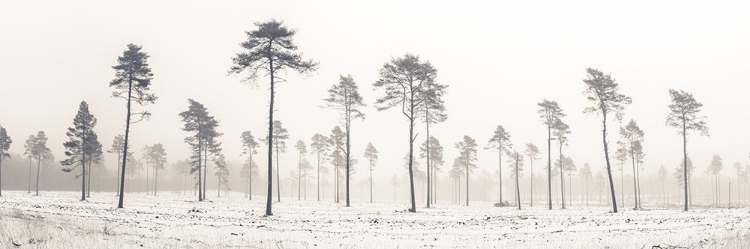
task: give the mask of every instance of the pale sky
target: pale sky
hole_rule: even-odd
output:
[[[372,89],[379,69],[387,61],[410,52],[430,61],[438,70],[438,81],[449,86],[446,98],[449,120],[433,126],[432,132],[446,148],[443,176],[457,154],[452,145],[467,134],[484,146],[499,123],[511,133],[514,146],[521,151],[529,141],[546,150],[546,130],[537,115],[537,104],[544,98],[557,101],[568,115],[565,120],[571,127],[570,146],[563,150],[581,167],[586,161],[596,170],[604,167],[599,117],[581,113],[587,103],[582,93],[586,67],[596,67],[616,77],[623,93],[633,98],[633,104],[626,109],[625,119],[635,119],[645,132],[646,173],[654,174],[663,163],[671,172],[681,159],[681,139],[676,130],[665,126],[669,87],[692,92],[703,105],[711,134],[709,138],[690,135],[688,150],[702,175],[715,152],[724,157],[724,175],[733,176],[732,162],[749,163],[750,141],[747,94],[750,90],[750,4],[746,1],[627,1],[619,3],[594,1],[421,1],[388,0],[382,1],[211,1],[3,1],[0,5],[0,123],[15,140],[10,152],[22,154],[24,139],[42,129],[50,136],[49,145],[56,157],[61,160],[66,128],[70,126],[81,100],[86,100],[100,124],[95,128],[107,149],[116,134],[124,132],[125,109],[123,100],[111,98],[112,67],[129,42],[141,45],[151,56],[149,61],[154,74],[152,92],[159,96],[156,104],[144,107],[153,113],[152,119],[132,126],[131,141],[137,151],[145,144],[164,143],[171,162],[189,156],[178,113],[187,109],[189,97],[203,103],[220,122],[225,154],[232,160],[240,160],[240,132],[250,129],[256,137],[264,137],[267,119],[268,78],[259,78],[257,88],[241,82],[242,77],[226,75],[234,55],[254,23],[274,18],[299,31],[294,40],[306,57],[320,62],[320,70],[308,79],[289,72],[278,89],[276,116],[290,132],[289,148],[282,158],[282,172],[296,166],[297,156],[292,146],[299,138],[308,142],[315,132],[328,135],[340,116],[335,111],[320,108],[327,89],[337,82],[340,74],[352,74],[368,104],[365,120],[352,123],[353,154],[361,160],[365,145],[370,141],[381,151],[376,177],[383,179],[405,174],[403,158],[408,151],[408,121],[398,110],[376,111],[371,103],[383,93]],[[480,150],[479,167],[493,173],[497,168],[497,151]],[[615,147],[618,125],[611,123],[609,141]],[[114,156],[107,155],[108,166],[114,167]],[[264,156],[258,156],[258,164],[265,166]],[[354,178],[365,178],[364,168]],[[419,143],[426,138],[421,130]],[[535,172],[544,166],[537,162]]]

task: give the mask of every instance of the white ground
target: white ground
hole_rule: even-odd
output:
[[[208,202],[199,203],[191,196],[181,196],[165,192],[156,197],[142,194],[127,194],[125,209],[115,209],[117,200],[112,193],[93,194],[87,202],[79,202],[80,192],[47,192],[37,196],[28,195],[24,192],[4,192],[0,200],[0,248],[218,248],[511,248],[650,248],[657,245],[663,248],[750,248],[750,209],[703,209],[687,212],[676,210],[663,210],[625,211],[614,215],[605,207],[576,207],[566,210],[546,210],[540,207],[522,209],[493,207],[488,203],[475,202],[469,207],[443,203],[432,209],[418,208],[419,214],[407,213],[405,203],[368,203],[357,200],[350,209],[327,200],[322,202],[285,199],[280,203],[274,203],[274,217],[263,217],[265,203],[261,196],[249,202],[241,193],[232,193],[233,197],[212,198]]]

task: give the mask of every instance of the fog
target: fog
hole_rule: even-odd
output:
[[[431,62],[438,71],[437,81],[449,86],[445,98],[448,120],[431,127],[431,134],[443,143],[446,164],[438,175],[440,199],[451,200],[447,170],[458,153],[452,146],[467,134],[480,144],[472,199],[492,200],[497,192],[494,180],[498,165],[496,151],[483,149],[497,125],[504,125],[516,150],[522,150],[525,143],[534,143],[545,151],[546,129],[537,114],[537,103],[546,98],[560,103],[572,132],[564,154],[573,158],[578,166],[589,163],[595,176],[604,166],[599,116],[582,114],[587,102],[582,93],[586,67],[598,68],[618,79],[622,93],[633,98],[633,104],[626,108],[624,120],[635,119],[645,132],[643,175],[644,193],[660,194],[662,185],[655,178],[661,164],[669,170],[667,186],[675,196],[678,188],[671,174],[681,161],[682,141],[676,130],[665,125],[670,87],[691,92],[703,105],[711,136],[689,136],[688,152],[696,166],[696,184],[707,186],[706,170],[714,153],[725,159],[721,177],[737,179],[731,163],[748,164],[748,104],[750,53],[750,18],[747,3],[651,2],[605,3],[594,1],[492,3],[488,2],[382,1],[355,3],[348,1],[225,1],[208,4],[197,1],[58,2],[0,2],[0,33],[4,44],[0,48],[0,123],[14,140],[10,151],[14,158],[3,163],[5,188],[25,190],[28,162],[23,160],[23,142],[29,135],[44,130],[56,161],[43,167],[43,190],[74,190],[78,186],[74,176],[60,171],[66,128],[71,126],[80,101],[86,100],[99,122],[95,129],[106,150],[115,136],[124,132],[125,105],[120,99],[110,97],[112,90],[108,85],[115,75],[112,67],[128,42],[144,46],[154,73],[152,92],[160,97],[155,104],[137,108],[153,112],[151,119],[131,126],[131,148],[137,153],[145,145],[164,143],[170,164],[190,156],[178,114],[188,108],[188,97],[202,102],[220,122],[221,142],[230,164],[232,190],[243,191],[239,176],[242,131],[250,130],[260,138],[267,127],[268,91],[267,77],[251,83],[227,72],[246,32],[256,28],[253,24],[274,18],[299,31],[294,40],[306,57],[321,63],[318,71],[308,78],[288,71],[277,90],[276,116],[290,132],[287,153],[280,155],[282,179],[297,167],[297,154],[292,146],[298,139],[308,142],[315,133],[328,134],[340,121],[338,111],[321,108],[326,92],[342,75],[352,74],[367,105],[365,120],[352,123],[352,156],[359,160],[353,182],[355,199],[366,199],[367,187],[359,183],[368,179],[362,154],[369,141],[380,150],[380,159],[373,173],[377,198],[393,198],[392,176],[402,178],[396,197],[406,198],[404,156],[408,151],[407,121],[398,110],[377,111],[371,103],[383,93],[372,90],[379,69],[388,60],[409,52]],[[116,154],[106,154],[101,191],[113,191]],[[180,181],[167,172],[164,177],[164,190],[179,190]],[[132,179],[131,191],[142,190],[144,172]],[[610,145],[616,144],[618,123],[611,122]],[[255,161],[264,169],[266,148],[261,147]],[[545,157],[535,164],[535,174],[542,172]],[[261,176],[253,192],[264,194]],[[580,180],[574,177],[574,196],[580,188]],[[626,167],[624,192],[628,194],[628,171]],[[282,183],[282,195],[290,188],[289,183]],[[215,179],[210,174],[208,186],[212,189]],[[308,199],[313,195],[314,185],[309,185]],[[503,165],[504,179],[511,171]],[[426,136],[419,134],[417,140],[421,144]],[[92,191],[99,184],[94,177]],[[306,157],[315,165],[313,154]]]

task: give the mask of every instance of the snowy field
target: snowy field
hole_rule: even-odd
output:
[[[79,202],[80,192],[45,192],[33,197],[23,192],[4,192],[0,200],[0,248],[299,248],[651,248],[656,245],[665,248],[750,248],[750,209],[697,209],[693,211],[663,210],[626,211],[612,215],[606,207],[574,207],[568,210],[549,211],[540,207],[517,209],[492,207],[490,203],[475,202],[469,207],[443,203],[432,209],[421,208],[417,214],[406,213],[407,204],[390,202],[371,204],[356,200],[349,209],[328,200],[322,202],[285,199],[274,205],[274,217],[264,217],[264,202],[261,196],[250,202],[240,193],[232,193],[232,197],[213,198],[203,203],[196,202],[192,196],[181,196],[164,192],[156,197],[143,194],[126,194],[126,209],[115,209],[117,199],[110,193],[93,194],[88,202]]]

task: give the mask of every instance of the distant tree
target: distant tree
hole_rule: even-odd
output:
[[[270,79],[270,91],[268,133],[267,139],[268,151],[268,172],[266,212],[266,216],[272,216],[272,183],[273,179],[272,168],[274,146],[276,143],[272,140],[277,137],[273,136],[275,121],[273,117],[274,105],[276,75],[289,69],[305,75],[316,71],[318,63],[311,60],[303,60],[301,53],[297,52],[298,48],[293,42],[293,38],[297,31],[288,28],[281,22],[273,19],[267,22],[255,23],[257,29],[247,33],[247,39],[239,45],[245,50],[232,58],[233,64],[229,71],[230,74],[239,74],[245,71],[250,73],[248,79],[253,80],[266,73]],[[277,182],[277,191],[280,188]],[[278,196],[280,202],[280,192]]]
[[[634,151],[636,162],[637,170],[636,172],[637,186],[638,208],[642,209],[641,189],[640,188],[640,171],[643,171],[642,167],[644,161],[645,155],[643,147],[643,142],[637,142],[634,147]]]
[[[32,134],[33,135],[29,135],[29,136],[25,142],[24,146],[25,152],[24,150],[24,155],[26,155],[29,161],[28,180],[28,187],[27,194],[31,193],[32,171],[32,164],[33,160],[32,159],[36,156],[33,153],[34,144],[37,137]]]
[[[303,169],[302,170],[303,165],[302,163],[303,157],[307,152],[307,147],[303,140],[298,140],[294,147],[299,151],[298,166],[298,178],[297,176],[298,182],[298,200],[302,199],[301,198],[302,179]]]
[[[339,178],[341,175],[339,172],[339,168],[343,167],[342,163],[344,162],[345,158],[342,153],[344,153],[343,148],[346,142],[346,134],[341,129],[338,125],[332,129],[331,134],[328,140],[330,144],[334,151],[331,156],[331,160],[334,164],[335,168],[335,176],[336,174],[335,183],[335,189],[336,193],[335,198],[335,202],[339,204],[339,189],[340,185],[339,182]]]
[[[466,176],[466,206],[470,205],[469,204],[469,176],[472,171],[477,168],[476,162],[477,160],[477,146],[476,141],[472,138],[464,134],[463,140],[456,143],[455,147],[459,150],[459,158],[461,158],[461,165],[464,169]]]
[[[582,81],[585,83],[585,94],[591,105],[584,109],[584,113],[592,113],[601,114],[602,118],[602,139],[604,147],[605,159],[607,168],[607,175],[609,182],[613,208],[613,212],[617,213],[616,197],[614,185],[612,177],[607,138],[607,114],[614,114],[616,120],[621,121],[625,107],[633,102],[631,98],[620,93],[618,83],[608,74],[605,75],[602,71],[595,69],[587,68],[587,78]]]
[[[695,169],[694,165],[691,159],[688,156],[687,165],[685,167],[685,161],[681,162],[677,168],[675,168],[673,175],[676,179],[678,183],[678,188],[688,188],[690,192],[686,193],[690,203],[692,203],[692,189],[690,185],[692,174]],[[687,172],[683,171],[687,168]]]
[[[42,161],[48,162],[50,161],[54,161],[54,157],[51,153],[51,150],[47,147],[47,143],[48,139],[44,131],[39,131],[36,136],[33,137],[31,141],[30,153],[32,154],[37,161],[36,182],[36,191],[35,195],[38,196],[39,194],[39,182],[41,166]]]
[[[465,160],[460,157],[460,156],[455,158],[452,167],[451,171],[449,173],[449,177],[454,180],[454,201],[456,204],[460,203],[460,199],[461,188],[460,179],[465,175],[463,166],[462,165]]]
[[[745,174],[744,169],[741,163],[740,162],[736,162],[732,165],[735,170],[737,174],[737,190],[738,188],[737,194],[739,200],[742,197],[741,192],[741,187],[742,175]]]
[[[8,136],[7,131],[4,127],[0,126],[0,196],[2,196],[2,160],[5,158],[11,158],[10,154],[8,152],[10,147],[12,143],[12,139]]]
[[[638,150],[644,138],[644,132],[640,128],[635,121],[631,119],[629,123],[625,126],[620,128],[620,141],[618,142],[623,149],[624,147],[632,162],[633,175],[634,201],[634,210],[638,210],[640,206],[639,200],[638,187],[638,180],[637,161],[638,154],[642,153],[642,149]]]
[[[120,181],[119,176],[121,175],[121,171],[122,167],[121,168],[124,149],[124,136],[121,134],[117,134],[114,138],[111,146],[109,150],[107,150],[108,153],[115,154],[117,157],[117,173],[116,178],[118,178],[117,183],[117,190],[116,195],[119,196]],[[131,153],[132,155],[132,152],[128,152]]]
[[[217,197],[221,197],[221,189],[230,190],[228,180],[229,175],[229,171],[225,156],[221,153],[217,153],[213,158],[215,167],[218,170],[214,173],[217,178],[218,185],[217,188]]]
[[[400,182],[397,176],[395,175],[394,175],[391,180],[391,185],[393,186],[394,192],[394,202],[396,199],[397,195],[397,191],[398,187],[400,184]]]
[[[568,159],[564,165],[564,172],[567,173],[568,179],[568,205],[572,205],[572,174],[577,171],[577,167],[573,161],[572,158],[568,157],[566,158]]]
[[[151,146],[148,152],[149,161],[151,162],[151,165],[154,169],[154,195],[157,195],[157,188],[158,182],[159,170],[163,170],[166,163],[167,158],[167,154],[165,149],[161,143],[158,143]]]
[[[311,164],[307,159],[303,158],[300,163],[300,169],[302,172],[301,176],[303,179],[301,183],[303,187],[303,196],[304,200],[306,200],[307,192],[307,180],[310,175],[309,173],[313,168]]]
[[[424,103],[421,107],[425,114],[421,118],[425,121],[426,133],[424,156],[426,160],[427,170],[427,208],[430,208],[431,203],[434,203],[436,198],[433,198],[433,187],[435,186],[434,169],[435,164],[431,162],[433,158],[432,154],[433,152],[432,148],[433,144],[431,140],[435,138],[430,135],[430,128],[431,124],[435,124],[443,122],[447,119],[446,109],[444,101],[444,94],[445,96],[447,86],[438,83],[434,81],[428,81],[425,86],[424,99]],[[442,153],[439,158],[442,162]],[[442,147],[440,149],[442,152]]]
[[[508,152],[508,158],[509,156],[508,162],[511,168],[511,175],[515,180],[515,193],[514,202],[516,203],[519,210],[521,209],[520,193],[519,182],[519,178],[523,171],[523,163],[524,157],[517,151]]]
[[[486,149],[498,149],[498,161],[499,165],[498,170],[498,188],[499,186],[498,197],[499,203],[503,203],[502,192],[502,155],[504,152],[507,153],[512,145],[510,142],[510,134],[504,129],[502,125],[498,125],[496,129],[493,134],[493,137],[488,141],[488,145]]]
[[[122,169],[124,170],[120,176],[120,186],[118,208],[123,208],[123,203],[124,199],[123,192],[126,165],[127,165],[128,146],[130,130],[130,125],[149,118],[151,114],[146,111],[132,113],[133,108],[131,106],[133,102],[141,106],[153,103],[157,100],[157,96],[152,93],[148,93],[150,89],[151,82],[153,75],[147,61],[149,57],[147,53],[142,51],[142,47],[131,43],[127,45],[127,50],[124,51],[122,56],[118,56],[118,64],[112,67],[116,73],[115,79],[110,82],[110,87],[114,86],[115,90],[111,96],[126,100],[126,108],[127,112],[125,130]],[[140,117],[135,121],[131,121],[131,117],[135,115]]]
[[[93,166],[96,165],[100,168],[97,171],[97,191],[98,193],[101,181],[101,168],[103,164],[104,159],[104,155],[103,146],[99,140],[96,132],[92,132],[89,136],[90,143],[88,143],[91,147],[91,153],[87,158],[89,167],[87,173],[88,174],[86,188],[86,198],[90,197],[91,187],[92,172],[94,168]]]
[[[599,171],[596,176],[595,181],[599,198],[599,204],[601,204],[601,198],[603,190],[605,186],[605,180],[601,172],[602,171]]]
[[[127,167],[125,173],[127,178],[125,179],[130,183],[134,176],[136,176],[143,168],[143,164],[141,160],[137,160],[133,154],[129,153],[128,155],[127,162],[130,167]],[[128,192],[131,192],[129,187],[127,188]]]
[[[370,188],[370,201],[372,204],[373,200],[373,183],[372,172],[377,163],[378,159],[378,153],[379,153],[372,143],[368,143],[368,144],[365,151],[364,157],[368,160],[369,164],[369,168]]]
[[[151,147],[147,145],[143,145],[145,146],[141,149],[141,162],[145,164],[146,172],[146,190],[147,196],[150,192],[150,189],[149,184],[150,186],[149,179],[149,170],[151,158],[149,156],[150,150],[151,152]]]
[[[345,159],[346,170],[349,171],[351,158],[351,144],[350,140],[351,134],[351,122],[355,119],[360,119],[364,120],[365,114],[359,109],[365,106],[364,101],[358,90],[358,87],[351,75],[344,76],[340,75],[339,83],[332,86],[332,88],[328,90],[329,95],[324,100],[326,107],[335,110],[340,111],[342,116],[345,135],[345,147],[340,149],[343,151]],[[346,207],[350,207],[350,177],[348,173],[346,176]]]
[[[719,176],[720,172],[723,168],[723,160],[718,154],[714,154],[711,162],[706,172],[712,176],[714,182],[713,191],[714,203],[717,207],[719,205],[720,195],[720,181]]]
[[[437,173],[441,168],[444,163],[444,158],[443,154],[444,150],[438,139],[433,136],[430,136],[430,139],[426,140],[420,147],[420,158],[425,158],[429,155],[430,159],[429,162],[430,166],[428,167],[431,174],[428,179],[428,188],[431,188],[430,194],[432,194],[431,198],[430,198],[433,204],[436,203],[437,197],[437,193],[436,189],[437,183]]]
[[[95,145],[91,140],[95,137],[93,129],[97,122],[96,118],[89,112],[88,104],[84,101],[82,101],[79,106],[79,110],[73,121],[73,127],[68,128],[67,135],[70,140],[62,144],[65,146],[65,154],[68,158],[60,162],[63,167],[63,171],[70,172],[74,169],[80,166],[81,168],[81,184],[82,190],[81,201],[85,201],[86,197],[86,192],[87,176],[86,165],[88,161],[87,156],[90,158],[96,149]]]
[[[312,141],[310,145],[311,153],[317,154],[317,178],[316,176],[317,182],[317,200],[320,201],[320,181],[321,167],[320,169],[321,160],[325,161],[325,157],[330,150],[331,144],[328,138],[321,134],[317,133],[312,137]]]
[[[416,139],[414,132],[415,121],[419,118],[422,106],[426,104],[426,99],[429,92],[428,88],[430,84],[434,83],[438,71],[427,61],[423,62],[415,55],[407,54],[399,58],[394,58],[390,61],[385,63],[379,71],[379,79],[373,84],[376,89],[383,89],[385,93],[384,97],[379,98],[375,101],[377,109],[380,111],[396,107],[400,107],[403,114],[409,121],[409,158],[411,161],[414,157],[414,142]],[[414,181],[413,162],[409,162],[410,195],[411,205],[409,212],[416,212],[416,206],[414,188]]]
[[[698,131],[702,135],[708,136],[708,129],[706,121],[706,117],[700,114],[703,104],[698,102],[695,99],[692,94],[681,90],[670,89],[669,92],[671,100],[669,107],[670,112],[667,117],[666,122],[667,126],[678,128],[679,133],[683,138],[683,164],[685,168],[688,164],[687,161],[688,156],[687,151],[687,136],[690,131]],[[683,178],[684,182],[683,186],[685,195],[684,206],[684,211],[688,211],[688,185],[687,181],[689,177],[685,176]],[[681,171],[685,174],[689,173],[688,169],[684,169]]]
[[[252,201],[252,179],[259,177],[259,172],[258,174],[259,167],[255,161],[251,160],[251,157],[248,157],[243,164],[243,166],[240,171],[241,177],[243,183],[247,184],[246,193],[246,197],[249,197]]]
[[[585,191],[582,191],[582,194],[585,193],[586,204],[588,207],[589,203],[589,190],[588,186],[590,181],[592,177],[592,174],[589,163],[584,163],[583,167],[579,170],[579,176],[581,177]]]
[[[667,170],[663,164],[662,164],[658,172],[658,176],[659,180],[662,184],[662,199],[664,199],[666,195],[666,190],[665,186],[666,178],[668,173]]]
[[[246,168],[243,166],[243,172],[246,170],[246,173],[242,174],[247,178],[245,178],[248,185],[247,191],[249,199],[252,200],[252,178],[257,175],[257,171],[253,171],[257,168],[253,160],[252,156],[257,153],[257,148],[259,144],[256,142],[255,138],[250,131],[244,131],[241,135],[242,149],[243,147],[242,154],[248,156],[246,164],[245,163]]]
[[[188,177],[191,173],[191,168],[192,168],[190,159],[186,159],[184,160],[180,160],[172,163],[171,168],[170,168],[174,174],[181,182],[181,187],[179,193],[180,195],[184,195],[187,190]]]
[[[615,153],[615,157],[618,162],[620,173],[621,171],[621,194],[621,200],[620,204],[623,208],[625,204],[624,195],[624,169],[625,163],[628,159],[628,151],[627,147],[624,146],[624,144],[620,144],[618,148]]]
[[[341,161],[342,163],[344,159],[340,150],[336,149],[330,154],[330,156],[329,161],[333,164],[335,176],[334,177],[334,201],[335,203],[339,203],[340,193],[339,189],[340,185],[340,181],[341,175],[338,170],[342,167]]]
[[[205,168],[207,168],[207,160],[210,146],[213,142],[215,146],[214,138],[220,134],[215,131],[219,124],[214,117],[210,115],[206,107],[202,104],[192,99],[189,99],[189,106],[188,110],[180,113],[179,115],[184,123],[183,130],[188,132],[192,132],[193,134],[185,138],[185,142],[190,146],[192,151],[191,162],[192,166],[191,173],[197,172],[198,200],[202,202],[205,198],[205,177],[202,176],[206,173]]]
[[[545,99],[536,105],[542,108],[538,111],[539,116],[547,127],[548,133],[548,163],[546,169],[547,169],[548,187],[548,209],[551,210],[552,208],[552,162],[551,151],[552,131],[555,126],[560,119],[565,116],[562,109],[556,101],[552,101]]]
[[[524,153],[529,159],[530,161],[530,189],[531,197],[530,206],[533,207],[533,203],[534,203],[533,199],[534,195],[533,186],[533,181],[534,177],[533,172],[533,166],[534,160],[539,159],[541,158],[539,157],[541,153],[539,149],[536,145],[529,143],[526,144],[526,149]]]
[[[280,180],[281,180],[279,172],[279,153],[285,153],[286,147],[286,141],[289,137],[288,130],[283,127],[281,121],[275,119],[273,126],[273,131],[268,133],[272,136],[269,141],[268,137],[260,140],[267,144],[272,143],[273,146],[269,146],[269,149],[273,149],[276,153],[276,165],[277,187],[277,201],[280,202],[280,196],[281,192],[280,187]],[[270,207],[272,207],[267,202],[267,208],[266,215],[272,215]],[[273,180],[269,179],[269,184]],[[269,151],[269,156],[272,155]]]
[[[564,176],[565,172],[568,165],[563,162],[564,158],[562,150],[564,146],[568,144],[568,136],[570,133],[570,129],[568,125],[558,118],[553,128],[554,129],[553,134],[555,140],[557,140],[559,147],[559,156],[560,168],[559,166],[560,174],[560,179],[561,187],[560,189],[562,209],[565,209],[565,199]]]

